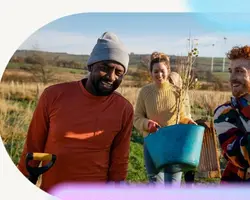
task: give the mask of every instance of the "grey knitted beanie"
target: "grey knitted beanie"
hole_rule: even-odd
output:
[[[123,44],[115,34],[111,32],[106,32],[99,38],[98,38],[97,42],[93,49],[87,62],[88,66],[100,61],[109,60],[115,61],[121,64],[125,69],[125,73],[126,73],[128,69],[129,59],[129,53],[125,46]]]

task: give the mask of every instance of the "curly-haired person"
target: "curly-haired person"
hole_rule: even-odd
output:
[[[229,71],[230,75],[230,81],[232,92],[232,96],[230,101],[223,104],[217,107],[214,112],[214,124],[222,150],[222,155],[226,158],[227,162],[227,166],[222,175],[221,183],[250,183],[250,156],[249,158],[250,150],[250,81],[250,46],[244,46],[242,47],[233,47],[227,54],[227,56],[230,61]]]

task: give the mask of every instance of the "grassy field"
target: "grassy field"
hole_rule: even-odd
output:
[[[213,74],[220,79],[221,79],[222,82],[227,82],[229,79],[229,73],[227,72],[214,72]]]
[[[56,82],[52,82],[46,85],[39,83],[35,83],[32,79],[32,74],[31,74],[18,68],[21,67],[16,64],[9,64],[0,83],[0,134],[7,150],[14,163],[17,164],[22,150],[27,131],[31,118],[38,99],[45,87],[55,83],[79,80],[88,73],[87,71],[79,69],[63,68],[48,66],[48,68],[52,69],[56,78]],[[218,92],[203,90],[192,90],[189,92],[192,114],[194,119],[202,119],[209,120],[212,116],[212,112],[215,108],[215,107],[229,99],[230,93],[228,92]],[[131,182],[145,182],[147,181],[143,158],[143,154],[142,147],[143,139],[135,129],[133,129],[133,134],[131,140],[130,152],[129,171],[127,180]],[[121,93],[126,98],[135,106],[139,88],[133,86],[134,77],[130,75],[127,75],[121,86],[117,91]],[[197,182],[202,183],[215,183],[219,180],[207,179],[196,179]],[[216,75],[221,76],[221,73]]]
[[[38,98],[43,90],[46,86],[39,84],[16,84],[14,83],[10,84],[0,83],[0,116],[1,120],[0,128],[0,132],[6,148],[15,164],[17,164],[23,145],[28,127]],[[190,91],[190,97],[192,108],[192,112],[194,119],[207,118],[209,115],[210,110],[226,100],[230,94],[229,93],[219,92],[216,93],[203,91]],[[128,180],[134,182],[142,182],[146,181],[146,176],[144,167],[142,147],[142,138],[134,128],[133,131],[133,136],[131,139],[131,147]],[[136,99],[139,89],[130,87],[122,87],[117,90],[123,95],[135,106]]]

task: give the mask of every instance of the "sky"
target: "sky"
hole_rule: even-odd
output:
[[[170,5],[180,12],[172,12],[160,13],[89,13],[70,15],[51,22],[38,30],[23,42],[19,49],[36,49],[44,51],[57,52],[64,52],[72,54],[90,54],[97,40],[104,32],[108,31],[115,32],[130,52],[141,54],[149,54],[155,51],[160,51],[170,55],[186,55],[188,48],[188,38],[190,37],[194,45],[198,45],[200,56],[213,57],[223,57],[230,48],[237,45],[250,45],[250,12],[246,10],[250,5],[247,0],[235,1],[225,0],[216,1],[212,0],[203,2],[202,7],[197,0],[176,0],[174,5]]]

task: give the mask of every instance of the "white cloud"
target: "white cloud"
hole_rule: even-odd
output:
[[[32,35],[21,45],[19,49],[32,49],[35,47],[33,46],[38,46],[39,50],[49,51],[56,52],[64,52],[76,54],[89,53],[90,49],[92,48],[96,41],[96,38],[88,37],[87,37],[82,34],[77,33],[73,32],[63,32],[47,30],[48,31],[38,31]]]
[[[201,54],[201,55],[212,56],[224,56],[227,51],[234,46],[241,45],[239,46],[248,44],[249,46],[249,40],[250,34],[228,34],[225,36],[220,33],[212,33],[212,34],[197,36],[199,43],[199,47]],[[224,37],[228,38],[225,40],[224,41]],[[214,44],[214,46],[211,45]]]
[[[38,31],[30,37],[23,43],[19,49],[33,49],[33,45],[38,45],[40,50],[56,52],[65,52],[75,54],[90,54],[90,53],[96,42],[98,36],[87,36],[83,34],[70,32],[62,32],[45,30],[43,31]],[[139,53],[151,53],[154,51],[162,51],[169,54],[173,54],[184,55],[187,53],[188,45],[187,36],[186,38],[180,37],[174,35],[160,36],[154,35],[137,37],[129,36],[124,36],[120,35],[121,39],[128,48],[130,52]],[[198,45],[201,56],[224,56],[226,51],[228,51],[232,46],[239,45],[249,44],[249,34],[228,34],[226,37],[228,38],[225,44],[223,39],[224,35],[220,33],[210,33],[202,35],[197,35],[192,38],[198,39]],[[216,44],[213,48],[212,44]]]

